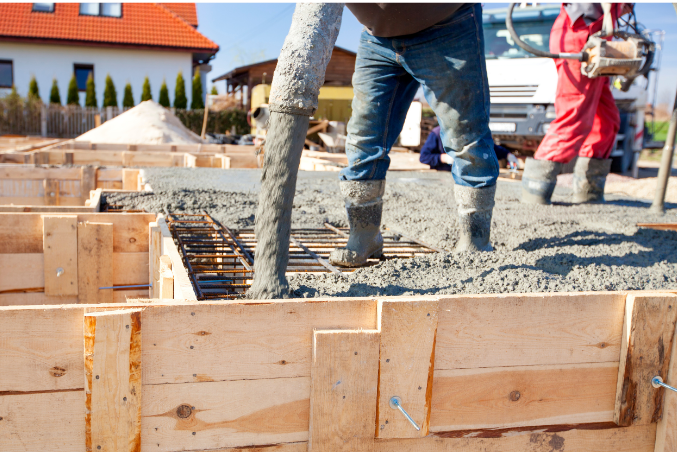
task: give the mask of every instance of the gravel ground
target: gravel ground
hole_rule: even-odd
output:
[[[289,280],[296,297],[484,293],[677,289],[677,232],[636,228],[637,222],[677,222],[677,204],[668,204],[666,215],[653,215],[648,210],[648,204],[625,197],[610,195],[606,205],[572,205],[567,202],[571,192],[567,187],[557,186],[551,207],[519,204],[520,183],[499,181],[492,227],[492,242],[496,251],[489,253],[438,253],[414,259],[395,259],[345,275],[295,275]],[[223,223],[234,228],[253,227],[257,198],[259,171],[177,168],[145,169],[147,180],[153,188],[153,193],[107,195],[109,202],[154,212],[198,212],[204,210]],[[452,181],[449,173],[413,172],[393,172],[388,175],[384,210],[383,227],[414,237],[446,250],[452,250],[456,242],[456,223]],[[325,221],[340,226],[347,225],[336,173],[300,172],[293,212],[293,227],[321,227]]]

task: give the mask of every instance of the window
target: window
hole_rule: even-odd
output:
[[[54,3],[33,3],[33,6],[32,11],[35,12],[42,12],[53,13],[54,11]]]
[[[100,16],[111,17],[121,17],[122,13],[122,3],[80,3],[80,15]]]
[[[74,72],[76,79],[79,91],[86,91],[86,86],[89,75],[92,74],[93,78],[93,65],[79,64],[74,64]]]
[[[0,60],[0,88],[11,88],[13,85],[13,62],[10,60]]]

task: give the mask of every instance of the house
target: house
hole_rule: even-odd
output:
[[[272,83],[273,75],[277,62],[277,58],[236,68],[212,80],[214,82],[225,80],[226,84],[226,93],[239,96],[244,107],[248,109],[252,107],[252,90],[259,84],[268,85]],[[325,86],[352,86],[352,78],[355,68],[356,54],[348,50],[335,46],[325,74]]]
[[[102,106],[106,75],[110,75],[116,87],[119,106],[122,106],[125,84],[131,83],[135,103],[140,102],[144,78],[149,77],[153,99],[157,100],[162,82],[166,80],[170,98],[173,104],[176,75],[179,71],[183,71],[189,106],[191,101],[191,81],[196,67],[200,69],[206,88],[206,75],[211,68],[209,64],[220,47],[197,31],[198,22],[196,4],[190,3],[0,3],[0,96],[14,85],[21,96],[26,96],[31,76],[36,76],[42,100],[48,100],[53,79],[57,80],[62,102],[65,103],[70,79],[75,73],[80,93],[80,104],[84,105],[86,81],[90,73],[94,76],[98,106]]]

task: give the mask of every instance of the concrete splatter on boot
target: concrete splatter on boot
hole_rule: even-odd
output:
[[[490,241],[490,232],[491,222],[496,186],[480,188],[467,187],[459,185],[454,185],[454,192],[457,208],[459,220],[459,227],[460,237],[454,252],[475,251],[494,251]]]
[[[340,181],[340,188],[345,200],[346,209],[350,227],[350,236],[346,247],[338,248],[331,252],[329,259],[332,264],[347,267],[358,267],[364,265],[370,257],[381,258],[383,246],[383,239],[380,230],[383,203],[382,199],[385,188],[385,179],[376,181]]]
[[[522,177],[522,193],[521,202],[527,204],[542,204],[546,205],[551,203],[551,197],[556,186],[557,176],[561,171],[562,163],[545,160],[537,160],[530,157],[526,161],[524,171]]]
[[[604,190],[606,178],[610,171],[612,159],[597,159],[593,158],[579,157],[576,162],[573,175],[573,203],[604,203]]]

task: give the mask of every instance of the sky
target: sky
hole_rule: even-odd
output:
[[[213,69],[207,76],[210,80],[240,66],[278,57],[281,48],[290,26],[295,4],[291,3],[197,3],[199,31],[219,45],[220,49],[215,59],[211,62]],[[662,59],[657,90],[658,103],[665,103],[672,105],[677,87],[677,15],[671,3],[636,3],[636,12],[639,22],[649,29],[665,30]],[[341,28],[336,45],[352,51],[357,51],[362,26],[347,8],[345,8]],[[498,8],[507,6],[507,3],[484,3],[485,8]],[[215,83],[219,92],[225,92],[225,81]]]

